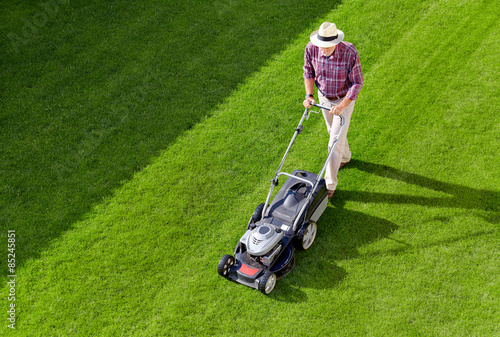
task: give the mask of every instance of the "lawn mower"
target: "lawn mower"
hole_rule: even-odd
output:
[[[256,289],[267,295],[274,289],[277,280],[291,272],[295,264],[295,249],[306,250],[310,248],[316,237],[318,220],[328,205],[328,193],[325,181],[322,177],[339,138],[336,139],[320,172],[316,174],[302,170],[295,170],[291,173],[281,172],[285,160],[298,135],[302,132],[304,119],[309,119],[311,112],[320,113],[306,108],[292,138],[275,175],[271,182],[271,186],[265,203],[258,205],[250,219],[245,233],[239,241],[235,249],[234,256],[227,254],[223,256],[218,265],[218,274],[226,278]],[[275,187],[279,184],[278,180],[279,176],[286,176],[287,179],[274,198],[271,203],[270,199]],[[344,117],[340,114],[341,120],[341,136],[345,124]],[[312,104],[320,108],[330,110],[330,108],[316,104]]]

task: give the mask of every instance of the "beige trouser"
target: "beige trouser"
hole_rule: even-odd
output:
[[[334,152],[326,168],[325,175],[325,179],[328,190],[335,190],[338,183],[337,174],[341,163],[349,162],[351,159],[351,153],[349,149],[349,145],[347,139],[347,134],[353,109],[356,101],[352,101],[345,109],[343,113],[345,120],[345,126],[342,133],[339,138],[335,147]],[[328,149],[330,150],[338,136],[341,128],[340,121],[341,121],[340,117],[330,114],[328,110],[322,110],[330,138],[329,140]],[[342,98],[335,101],[331,101],[318,92],[320,104],[329,107],[340,104]]]

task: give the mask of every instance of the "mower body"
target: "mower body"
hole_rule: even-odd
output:
[[[262,216],[263,204],[259,205],[249,221],[246,231],[237,244],[234,254],[234,260],[226,271],[225,277],[250,287],[258,289],[267,294],[273,289],[265,286],[267,281],[274,275],[275,280],[282,278],[293,269],[295,262],[295,249],[304,250],[309,248],[316,233],[316,222],[326,208],[328,200],[327,196],[328,192],[325,185],[324,179],[321,179],[315,190],[311,190],[318,175],[307,171],[295,170],[283,185],[268,208],[268,213]],[[303,240],[308,228],[314,232]],[[304,179],[310,181],[311,184],[304,183]],[[224,258],[230,258],[227,254]],[[225,261],[221,260],[221,265]]]
[[[246,231],[239,241],[235,249],[234,256],[227,254],[223,256],[218,265],[218,273],[226,278],[259,290],[265,294],[269,294],[274,288],[276,280],[286,275],[293,269],[295,262],[295,249],[308,250],[314,241],[317,231],[316,223],[327,207],[328,201],[328,190],[322,177],[344,128],[344,119],[341,114],[341,129],[337,138],[330,149],[322,170],[317,174],[301,170],[296,170],[291,173],[280,172],[285,160],[296,138],[303,130],[302,122],[310,115],[309,109],[306,108],[274,178],[265,203],[260,204],[256,209],[249,222]],[[272,201],[271,196],[280,176],[287,176],[287,179]],[[329,110],[330,108],[316,104],[312,104],[318,107]]]

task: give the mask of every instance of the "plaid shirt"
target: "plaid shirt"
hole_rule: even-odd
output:
[[[303,75],[304,79],[314,79],[317,87],[325,97],[341,97],[345,96],[352,100],[356,100],[357,96],[363,85],[363,77],[358,53],[353,44],[343,41],[337,45],[333,54],[329,57],[324,57],[321,53],[320,49],[309,42],[305,49],[304,58],[304,71]]]

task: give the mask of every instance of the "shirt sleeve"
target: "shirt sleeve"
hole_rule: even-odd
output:
[[[362,72],[359,56],[355,47],[353,55],[351,62],[351,69],[348,76],[351,85],[346,95],[350,100],[356,100],[364,82]]]
[[[303,79],[314,79],[315,77],[315,73],[314,68],[312,62],[312,57],[311,53],[312,49],[310,47],[310,43],[306,46],[305,50],[304,55]]]

